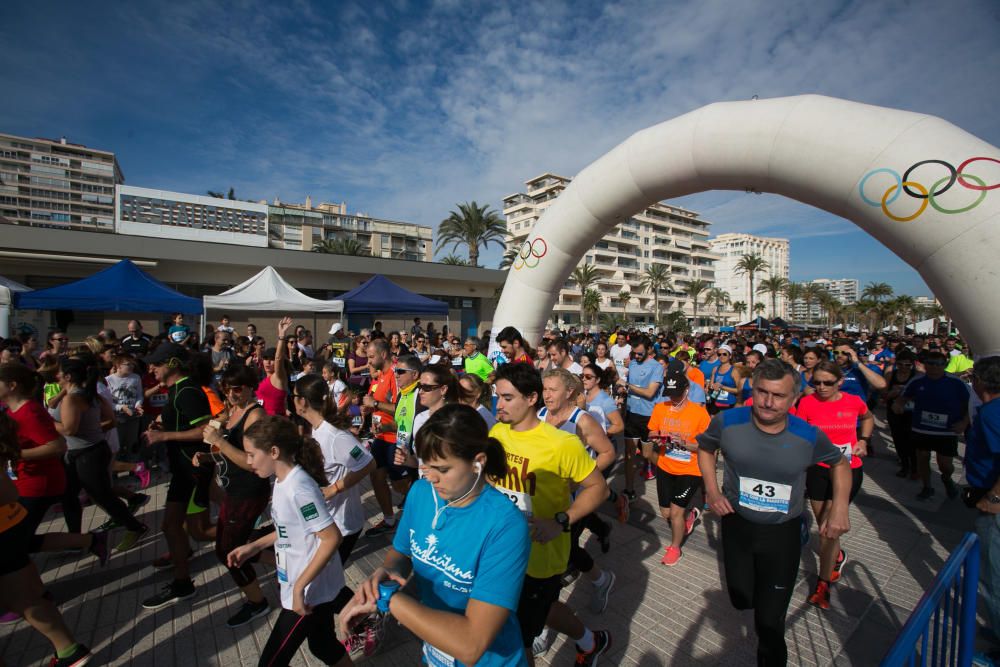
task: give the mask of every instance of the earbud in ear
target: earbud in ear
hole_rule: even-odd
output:
[[[477,474],[481,474],[483,469],[483,465],[479,462],[474,463],[474,468]]]

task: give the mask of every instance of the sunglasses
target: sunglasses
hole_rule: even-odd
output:
[[[397,375],[401,375],[407,373],[418,373],[421,371],[417,370],[404,368],[395,368],[393,372]]]
[[[581,375],[582,379],[588,379],[590,380],[597,379],[597,376],[592,374],[585,374]]]
[[[719,351],[718,356],[730,356],[730,353],[726,352],[720,352]]]
[[[832,353],[836,356],[850,356],[849,352],[841,351],[837,350]]]
[[[836,386],[839,381],[838,380],[830,381],[818,380],[814,380],[810,382],[811,386],[816,387],[831,387]]]
[[[418,387],[419,390],[425,392],[433,391],[443,386],[439,384],[419,384]]]

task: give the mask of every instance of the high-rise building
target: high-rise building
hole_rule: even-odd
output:
[[[700,219],[698,214],[664,202],[647,206],[606,234],[579,262],[579,266],[592,265],[599,270],[599,278],[594,287],[601,295],[600,312],[623,316],[637,322],[652,322],[654,318],[654,295],[640,288],[645,270],[656,263],[668,267],[673,288],[660,291],[660,316],[679,310],[693,318],[693,305],[683,290],[690,280],[700,279],[712,284],[715,280],[715,256],[709,249],[708,241],[710,222]],[[572,180],[549,172],[525,182],[526,191],[504,197],[503,208],[509,235],[508,252],[522,244],[542,214],[569,184]],[[553,310],[553,323],[562,325],[580,323],[582,298],[578,285],[571,277],[563,286]],[[712,315],[703,305],[704,293],[700,298],[699,320]]]
[[[276,200],[268,207],[269,217],[269,243],[272,248],[291,249],[311,251],[317,243],[342,239],[354,239],[370,250],[371,256],[392,259],[402,259],[414,261],[433,261],[433,230],[429,227],[412,223],[375,218],[362,214],[348,214],[346,203],[321,203],[315,206],[308,196],[304,204],[290,204]]]
[[[827,279],[822,278],[809,281],[805,284],[816,285],[845,305],[851,305],[858,302],[859,297],[859,281],[855,279],[844,278],[840,279]],[[791,303],[790,316],[794,321],[814,321],[826,317],[826,312],[818,302],[810,303],[808,309],[806,302],[800,298]]]
[[[788,239],[760,237],[744,233],[724,233],[710,240],[710,248],[720,257],[716,264],[716,285],[728,293],[732,303],[744,302],[748,310],[740,316],[746,320],[754,317],[751,304],[764,304],[764,315],[786,317],[786,300],[783,294],[778,294],[775,303],[777,312],[772,313],[772,303],[771,294],[767,292],[758,292],[751,297],[748,276],[737,272],[737,266],[744,255],[758,255],[768,264],[766,269],[754,275],[754,289],[757,290],[762,280],[773,277],[789,278],[789,243]]]
[[[0,134],[0,217],[10,224],[114,232],[115,186],[125,181],[114,153],[68,142],[65,138],[54,140]]]

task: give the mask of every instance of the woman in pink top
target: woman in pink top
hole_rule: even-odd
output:
[[[260,382],[256,390],[257,399],[268,415],[277,416],[287,416],[287,398],[290,386],[289,377],[289,362],[287,354],[279,354],[277,348],[267,348],[262,355],[262,363],[265,376]],[[291,317],[283,317],[279,323],[278,328],[278,340],[281,341],[292,322]]]
[[[863,477],[861,457],[867,455],[867,445],[874,428],[874,417],[861,397],[839,391],[844,379],[840,365],[829,361],[821,361],[814,367],[810,384],[815,392],[802,398],[797,409],[797,416],[823,431],[842,452],[851,465],[853,481],[850,497],[851,501],[860,489]],[[841,548],[839,538],[832,539],[820,536],[819,582],[807,601],[823,609],[829,609],[829,585],[838,580],[848,559],[845,551]],[[807,470],[806,495],[810,500],[818,526],[822,524],[832,504],[832,487],[829,466],[818,463]],[[861,438],[857,437],[860,423]]]

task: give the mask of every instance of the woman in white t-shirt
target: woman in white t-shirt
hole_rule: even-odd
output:
[[[282,609],[257,665],[270,667],[287,666],[303,642],[307,640],[310,652],[327,665],[342,667],[354,664],[332,629],[335,599],[344,586],[345,581],[340,559],[334,556],[343,537],[328,509],[321,488],[327,486],[321,449],[314,440],[301,437],[295,424],[281,417],[266,416],[255,423],[244,432],[244,445],[252,471],[262,478],[275,476],[272,500],[272,514],[276,531],[249,544],[237,547],[229,555],[229,567],[237,567],[265,549],[274,546]]]
[[[614,360],[609,357],[608,352],[609,352],[607,343],[603,342],[599,342],[596,346],[595,351],[595,357],[593,362],[603,371],[614,364]]]
[[[334,404],[326,382],[319,376],[307,375],[297,381],[294,386],[293,401],[296,413],[310,425],[313,439],[319,444],[324,460],[324,472],[329,484],[321,488],[328,509],[343,537],[338,550],[342,567],[346,565],[364,527],[365,516],[358,484],[376,469],[376,464],[370,453],[350,431],[351,419],[347,411],[339,411]],[[354,594],[346,585],[338,595],[334,606],[338,613]]]

